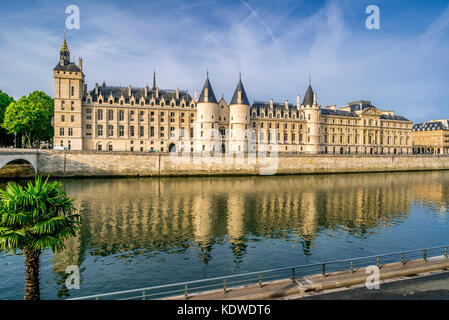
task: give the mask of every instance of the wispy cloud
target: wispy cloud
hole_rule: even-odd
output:
[[[354,1],[329,0],[318,6],[306,1],[199,1],[186,4],[180,1],[170,0],[166,2],[148,2],[121,4],[81,2],[81,29],[68,32],[68,39],[73,61],[82,56],[87,82],[90,88],[104,80],[109,84],[142,86],[151,81],[153,69],[157,71],[159,86],[166,88],[201,89],[207,68],[216,94],[229,99],[235,87],[240,70],[250,99],[268,99],[296,101],[296,94],[303,95],[308,81],[308,70],[312,70],[312,83],[322,105],[336,104],[340,106],[348,101],[361,98],[369,99],[381,107],[389,107],[413,120],[422,120],[434,117],[449,117],[447,92],[449,64],[448,40],[449,8],[446,9],[412,38],[406,30],[402,32],[385,28],[379,31],[367,31],[364,27],[365,10],[355,11]],[[37,88],[53,94],[52,69],[57,62],[65,16],[63,5],[53,6],[46,1],[34,5],[22,14],[10,14],[0,21],[0,88],[17,98]],[[388,21],[388,17],[383,17],[381,21]]]

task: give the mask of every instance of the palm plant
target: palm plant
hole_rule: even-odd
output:
[[[0,250],[15,254],[20,249],[25,256],[26,275],[25,300],[40,300],[39,277],[39,257],[43,250],[50,249],[54,252],[58,252],[64,249],[64,240],[76,235],[81,220],[79,215],[75,214],[74,200],[67,197],[60,181],[49,182],[47,178],[44,182],[39,175],[32,184],[30,180],[25,187],[13,182],[9,182],[5,190],[0,190]]]

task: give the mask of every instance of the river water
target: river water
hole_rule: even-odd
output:
[[[110,179],[64,179],[64,188],[68,195],[76,199],[75,203],[83,219],[82,229],[77,237],[66,242],[66,251],[54,255],[50,252],[43,252],[41,259],[41,293],[43,299],[59,299],[239,273],[318,262],[325,260],[341,259],[449,244],[449,171],[420,172],[250,177],[133,178]],[[22,299],[24,287],[24,256],[0,253],[0,299]],[[67,275],[65,271],[68,265],[79,265],[81,277],[80,290],[67,290],[64,285]],[[0,182],[0,187],[5,188],[5,182]]]

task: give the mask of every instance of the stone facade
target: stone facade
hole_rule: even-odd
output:
[[[60,61],[54,69],[55,88],[54,147],[72,150],[121,151],[138,152],[163,152],[176,151],[186,153],[249,153],[255,153],[276,151],[281,153],[312,154],[412,154],[412,123],[404,117],[395,115],[392,111],[383,111],[364,100],[348,103],[346,107],[338,109],[334,106],[322,107],[317,103],[317,95],[309,84],[302,103],[298,94],[296,105],[287,102],[283,103],[255,101],[251,106],[240,78],[229,105],[223,97],[217,102],[208,75],[199,98],[196,90],[193,99],[187,91],[158,89],[154,74],[152,87],[146,86],[142,88],[97,85],[91,91],[87,91],[81,58],[77,66],[70,59],[70,54],[65,39],[60,52]]]
[[[268,172],[268,174],[295,174],[328,173],[373,172],[430,170],[449,170],[448,156],[392,155],[380,155],[375,157],[368,155],[294,155],[282,154],[268,162],[257,159],[256,163],[249,162],[247,155],[242,159],[234,156],[230,162],[223,161],[219,162],[196,162],[191,155],[174,161],[170,154],[162,153],[153,154],[134,152],[80,151],[72,151],[40,150],[38,156],[37,170],[39,174],[63,177],[64,176],[177,176],[200,175],[258,175],[263,174],[263,169],[271,165],[276,170]]]
[[[449,154],[449,119],[441,119],[439,120],[432,120],[421,123],[415,124],[413,127],[413,152],[417,154]]]

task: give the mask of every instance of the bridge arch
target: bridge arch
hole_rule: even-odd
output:
[[[28,163],[33,167],[35,174],[37,174],[37,153],[23,154],[4,154],[0,153],[0,170],[6,165],[14,161],[22,160]]]

